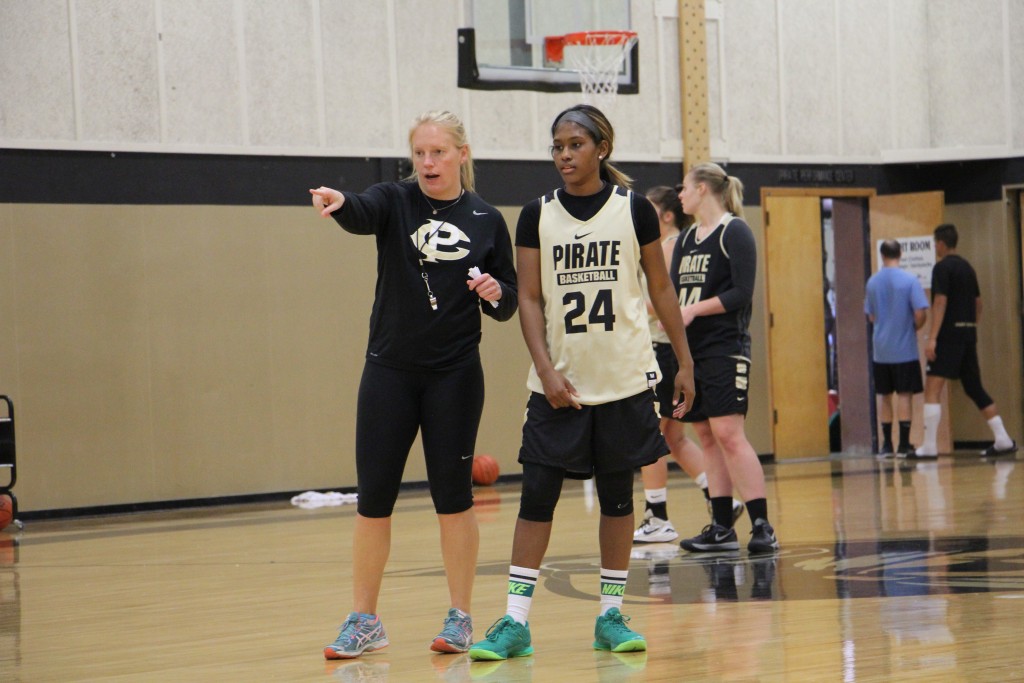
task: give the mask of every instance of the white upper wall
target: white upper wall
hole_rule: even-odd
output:
[[[0,0],[0,147],[21,148],[349,156],[405,156],[408,121],[423,109],[451,108],[465,118],[477,158],[544,158],[551,117],[580,99],[579,94],[458,90],[456,29],[466,24],[465,0]],[[713,157],[722,160],[756,162],[884,162],[1024,156],[1024,18],[1023,0],[707,0],[709,120]],[[640,95],[620,96],[608,113],[616,127],[616,159],[671,162],[682,158],[677,0],[631,0],[632,27],[640,34]]]

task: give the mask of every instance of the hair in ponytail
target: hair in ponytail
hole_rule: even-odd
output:
[[[610,122],[604,114],[594,106],[585,104],[579,104],[564,110],[556,116],[551,127],[552,138],[558,125],[565,121],[576,123],[584,129],[596,144],[606,140],[608,147],[608,152],[600,162],[600,176],[602,180],[630,189],[632,185],[633,179],[615,167],[610,161],[614,144],[614,130]]]
[[[453,113],[447,110],[426,111],[415,118],[409,131],[409,142],[411,151],[413,134],[421,126],[428,123],[436,125],[444,129],[452,136],[456,148],[466,148],[467,155],[466,160],[460,167],[460,177],[461,185],[464,190],[472,192],[475,188],[475,176],[472,155],[468,142],[466,131],[463,122]],[[416,179],[418,173],[414,170],[408,179]]]
[[[718,198],[726,210],[739,217],[743,218],[743,184],[737,177],[728,175],[719,165],[711,162],[705,162],[695,166],[689,171],[689,175],[695,183],[704,183],[710,192]]]
[[[687,217],[683,211],[681,202],[679,199],[678,192],[672,188],[665,186],[656,186],[651,188],[647,191],[646,196],[662,213],[671,211],[673,215],[674,226],[682,231],[687,222]]]

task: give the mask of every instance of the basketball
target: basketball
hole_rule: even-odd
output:
[[[491,485],[498,479],[499,473],[499,467],[497,461],[491,456],[483,454],[474,456],[472,470],[472,479],[474,484],[481,485]]]
[[[8,494],[0,494],[0,531],[10,525],[13,520],[13,505],[12,500]]]

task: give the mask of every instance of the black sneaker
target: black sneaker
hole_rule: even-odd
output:
[[[758,519],[754,523],[751,533],[752,537],[748,544],[748,551],[751,553],[768,553],[778,551],[779,545],[773,528],[766,520]]]
[[[704,527],[699,535],[682,540],[679,545],[685,550],[692,552],[708,552],[739,551],[737,536],[734,529],[728,529],[720,525],[713,523]]]
[[[1011,446],[1001,449],[996,447],[994,443],[990,446],[981,452],[981,456],[992,456],[1009,454],[1017,451],[1018,447],[1016,442],[1011,440]]]

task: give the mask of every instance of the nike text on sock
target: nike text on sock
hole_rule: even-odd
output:
[[[628,570],[612,570],[601,568],[600,573],[600,614],[603,615],[610,609],[614,607],[621,608],[623,601],[628,574]]]
[[[509,571],[507,602],[507,614],[519,623],[526,624],[532,602],[532,598],[539,575],[539,569],[524,568],[512,565]]]

